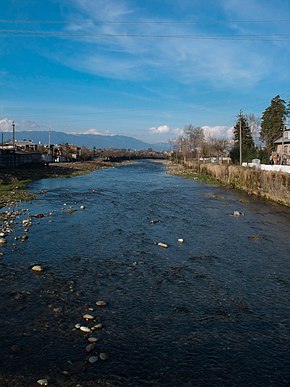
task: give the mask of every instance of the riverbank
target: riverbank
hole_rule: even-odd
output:
[[[220,184],[227,187],[247,192],[248,194],[263,198],[285,206],[290,207],[290,178],[289,174],[280,172],[263,171],[258,169],[242,167],[235,165],[228,165],[208,164],[189,162],[179,164],[168,164],[169,173],[210,183],[211,184]]]
[[[86,174],[97,170],[114,167],[129,162],[112,162],[101,160],[96,161],[61,163],[50,164],[49,166],[39,166],[16,168],[9,170],[0,170],[0,208],[8,206],[13,206],[18,202],[25,201],[33,199],[34,195],[27,191],[27,185],[31,182],[46,178],[51,178],[62,177],[66,178]]]

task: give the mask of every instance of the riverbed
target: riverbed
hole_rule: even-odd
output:
[[[290,384],[290,280],[289,239],[290,209],[233,191],[167,174],[165,164],[151,161],[141,161],[134,164],[94,172],[88,175],[70,178],[43,179],[30,185],[30,191],[37,196],[34,200],[3,211],[15,212],[6,244],[1,247],[0,266],[1,327],[0,334],[0,386],[38,386],[37,381],[47,382],[51,386],[207,386],[285,386]],[[32,271],[33,265],[39,265],[42,271]],[[86,348],[92,339],[97,340],[91,348]],[[79,327],[88,328],[88,333]]]

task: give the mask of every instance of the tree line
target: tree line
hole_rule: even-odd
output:
[[[248,162],[256,158],[260,159],[262,163],[268,163],[271,155],[276,150],[275,141],[283,136],[283,133],[286,128],[287,117],[290,115],[290,101],[288,104],[278,95],[271,100],[270,106],[267,107],[260,118],[252,114],[244,114],[241,110],[237,117],[233,130],[233,139],[229,140],[225,138],[210,136],[206,137],[203,128],[199,127],[195,127],[191,124],[187,125],[184,130],[184,134],[174,141],[174,151],[175,157],[185,159],[183,160],[204,159],[214,156],[218,162],[220,157],[228,155],[231,159],[233,163],[238,163],[242,160]]]

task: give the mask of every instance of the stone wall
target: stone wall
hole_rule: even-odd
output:
[[[276,171],[266,171],[259,169],[250,168],[232,165],[204,164],[203,163],[185,162],[184,165],[189,168],[201,174],[212,176],[224,185],[228,186],[235,189],[239,189],[258,196],[286,205],[290,207],[290,174]]]

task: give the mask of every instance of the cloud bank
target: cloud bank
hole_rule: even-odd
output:
[[[221,38],[225,36],[234,36],[244,32],[244,25],[233,22],[229,24],[220,24],[218,30],[216,26],[194,23],[172,23],[164,16],[159,18],[164,22],[158,23],[150,23],[146,21],[156,19],[156,14],[152,15],[146,4],[142,5],[138,2],[121,0],[72,0],[73,4],[78,15],[77,20],[72,13],[68,19],[67,30],[82,32],[85,36],[77,38],[81,43],[80,50],[73,53],[68,59],[69,65],[81,71],[116,79],[129,80],[170,77],[186,84],[202,81],[220,88],[222,84],[242,88],[253,87],[272,69],[268,59],[268,50],[262,45],[253,48],[252,42],[239,40],[239,42]],[[247,6],[239,1],[219,1],[214,5],[218,11],[238,20],[241,16],[250,18]],[[263,1],[246,1],[249,10],[260,10],[259,18],[268,11]],[[195,6],[188,3],[183,4],[189,14],[195,10]],[[219,39],[207,39],[211,36],[216,35],[219,31]],[[196,38],[183,38],[187,36]]]

